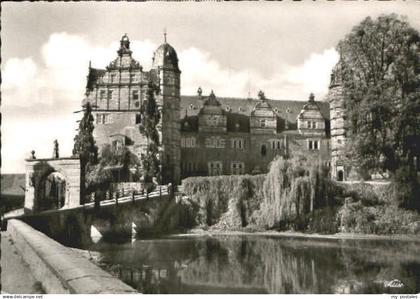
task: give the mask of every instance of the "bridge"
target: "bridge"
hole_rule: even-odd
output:
[[[102,238],[115,241],[129,239],[138,234],[162,234],[182,231],[183,229],[188,227],[191,221],[188,209],[171,189],[170,186],[159,186],[152,193],[140,194],[133,193],[121,197],[102,201],[97,205],[93,202],[71,207],[65,206],[59,209],[43,211],[31,214],[6,215],[3,220],[3,229],[9,219],[19,219],[64,245],[74,247],[85,247],[93,242],[92,231],[98,231]]]

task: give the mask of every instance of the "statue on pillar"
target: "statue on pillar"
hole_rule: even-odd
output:
[[[34,159],[36,159],[35,152],[34,150],[31,151],[31,155],[30,159],[36,160]]]
[[[57,140],[54,140],[54,147],[53,158],[58,159],[59,157],[59,145]]]

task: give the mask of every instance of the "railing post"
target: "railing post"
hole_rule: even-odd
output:
[[[162,186],[159,186],[159,199],[163,198],[162,197]]]
[[[122,196],[123,198],[125,194],[124,189],[123,187],[122,189]]]
[[[148,201],[149,197],[149,193],[147,189],[146,191],[146,198]]]
[[[132,201],[134,204],[135,200],[135,193],[133,189],[132,194]]]

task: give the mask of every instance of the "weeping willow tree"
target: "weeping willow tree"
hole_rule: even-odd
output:
[[[266,177],[263,188],[264,192],[264,198],[260,208],[260,214],[258,218],[259,224],[269,228],[287,226],[291,224],[298,227],[304,224],[310,214],[316,209],[334,204],[333,189],[327,175],[327,170],[322,163],[308,161],[305,157],[299,156],[288,160],[281,157],[276,159],[271,163],[270,170]]]

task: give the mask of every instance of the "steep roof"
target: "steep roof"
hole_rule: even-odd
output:
[[[97,69],[89,67],[89,71],[87,80],[87,84],[86,88],[89,90],[93,90],[94,85],[97,81],[99,77],[103,76],[106,72],[106,70],[101,69]]]
[[[287,100],[278,100],[268,99],[267,101],[279,116],[280,117],[288,120],[288,122],[295,123],[298,115],[307,101]],[[216,97],[224,110],[233,113],[238,113],[243,115],[250,116],[253,109],[260,101],[259,99],[243,98]],[[181,119],[186,115],[191,116],[197,115],[203,106],[203,103],[206,97],[199,98],[198,96],[181,96]],[[328,121],[330,117],[329,112],[329,103],[319,101],[315,101],[319,108],[323,117]]]

